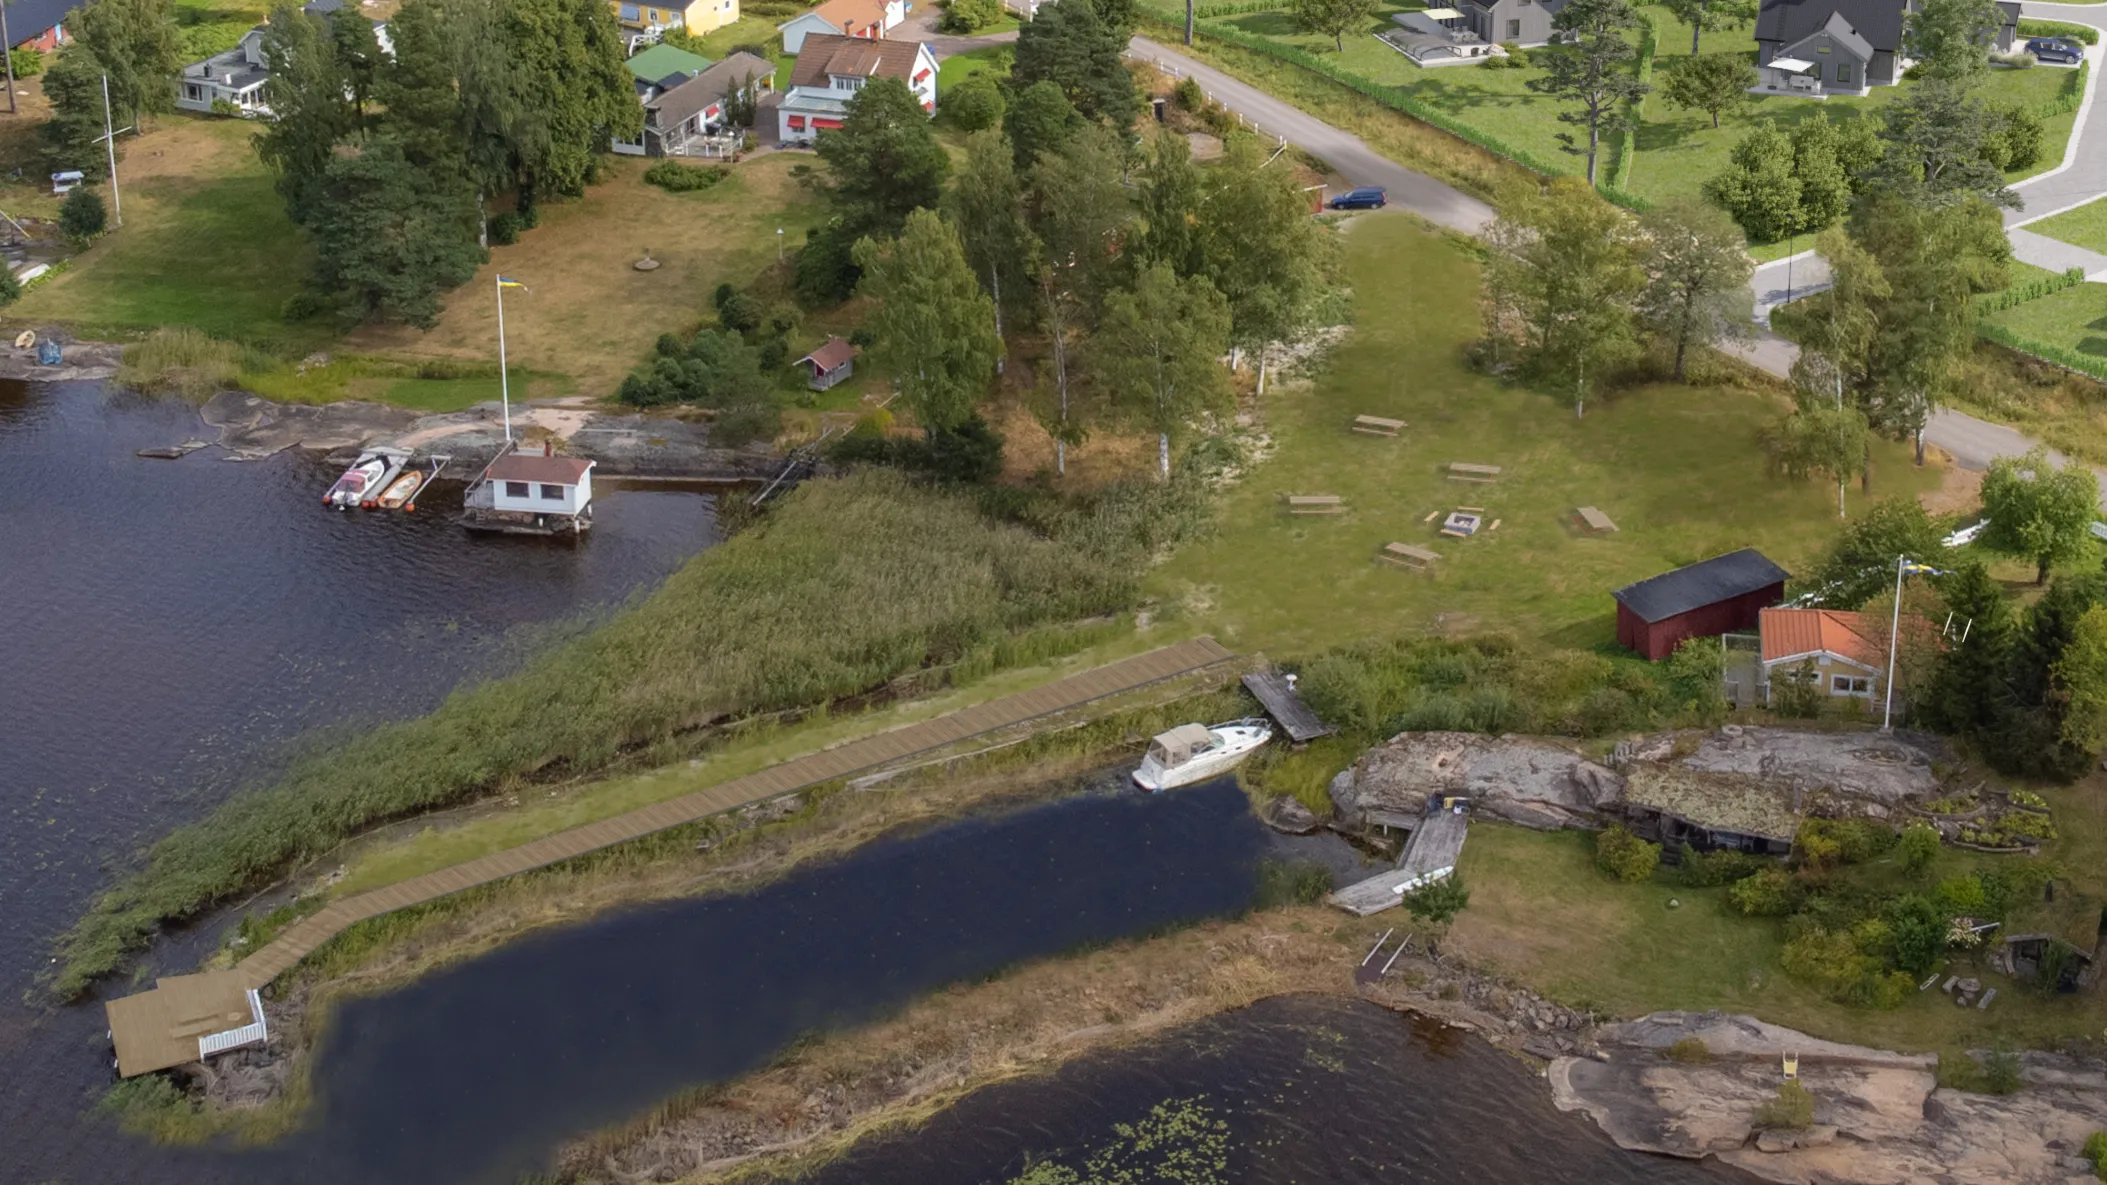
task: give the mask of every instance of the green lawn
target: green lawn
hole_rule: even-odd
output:
[[[1267,397],[1265,416],[1273,454],[1225,496],[1217,534],[1182,549],[1152,575],[1152,591],[1184,606],[1227,644],[1244,651],[1303,652],[1351,639],[1427,627],[1508,629],[1582,648],[1613,639],[1611,589],[1678,565],[1753,544],[1791,570],[1824,547],[1836,532],[1832,489],[1768,477],[1757,434],[1782,410],[1778,401],[1727,387],[1651,386],[1623,393],[1576,421],[1568,405],[1469,370],[1462,353],[1479,332],[1476,265],[1463,250],[1399,215],[1365,217],[1347,231],[1347,269],[1355,300],[1355,331],[1307,386]],[[1877,495],[1912,495],[1936,482],[1935,472],[1913,470],[1903,447],[1881,443],[1874,456]],[[1482,506],[1499,529],[1468,539],[1441,539],[1425,517],[1464,504]],[[1391,540],[1428,546],[1445,557],[1430,575],[1378,563],[1376,551]],[[1336,517],[1288,517],[1280,498],[1294,493],[1340,494],[1350,510]],[[1621,526],[1617,534],[1592,539],[1575,535],[1564,521],[1579,504],[1599,507]],[[1394,441],[1349,433],[1346,426],[1356,413],[1401,418],[1411,425]],[[1445,481],[1441,469],[1455,460],[1497,465],[1506,470],[1494,486]],[[1866,504],[1854,488],[1850,500],[1854,513]]]
[[[1991,315],[1991,319],[2036,339],[2107,359],[2107,284],[2094,282],[2081,284]]]
[[[2102,199],[2027,225],[2025,229],[2074,245],[2107,254],[2107,199]]]
[[[1007,45],[998,45],[954,55],[943,60],[939,67],[938,78],[939,97],[952,88],[972,77],[984,73],[993,72],[999,76],[1007,74],[1014,59],[1014,48]]]
[[[183,61],[187,63],[233,48],[248,30],[267,21],[271,6],[267,3],[255,3],[242,0],[174,0],[173,9]]]

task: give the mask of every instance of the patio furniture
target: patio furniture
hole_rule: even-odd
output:
[[[1416,570],[1427,570],[1434,563],[1441,559],[1440,555],[1430,550],[1401,542],[1390,542],[1378,554],[1378,559],[1394,565]]]
[[[1397,437],[1401,429],[1407,425],[1405,421],[1368,415],[1356,415],[1351,428],[1353,432],[1384,437]]]
[[[1447,477],[1451,480],[1479,483],[1491,483],[1497,481],[1502,469],[1498,466],[1471,463],[1453,462],[1447,468]]]
[[[1335,495],[1322,494],[1318,495],[1290,495],[1285,500],[1292,515],[1327,515],[1344,513],[1346,509],[1342,497]]]
[[[1616,524],[1597,508],[1590,506],[1583,506],[1576,509],[1576,515],[1588,533],[1613,533],[1618,531]]]

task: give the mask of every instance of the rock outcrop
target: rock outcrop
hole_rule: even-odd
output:
[[[1712,1156],[1765,1180],[1798,1185],[1845,1181],[1871,1185],[1925,1181],[1954,1185],[2059,1185],[2091,1178],[2090,1168],[2074,1157],[2088,1135],[2107,1126],[2107,1078],[2062,1059],[2031,1054],[2024,1076],[2029,1087],[2010,1096],[1977,1095],[1938,1087],[1935,1058],[1832,1043],[1745,1017],[1716,1014],[1660,1013],[1596,1029],[1593,1057],[1558,1057],[1548,1070],[1555,1105],[1588,1113],[1623,1148],[1695,1159]],[[1814,1123],[1803,1130],[1756,1130],[1758,1107],[1776,1096],[1785,1052],[1797,1055],[1799,1079],[1815,1097]],[[1702,1042],[1709,1054],[1700,1060],[1677,1060],[1666,1055],[1670,1045],[1689,1038]]]
[[[1931,743],[1921,744],[1897,736],[1868,732],[1819,732],[1728,725],[1706,736],[1681,762],[1692,769],[1753,775],[1784,781],[1805,792],[1809,808],[1826,815],[1868,814],[1884,818],[1903,802],[1936,797],[1941,779],[1934,763],[1942,756]],[[1644,748],[1633,755],[1644,760]]]
[[[1567,741],[1512,736],[1494,737],[1462,732],[1404,733],[1371,750],[1333,780],[1329,790],[1339,824],[1355,829],[1370,822],[1370,811],[1415,817],[1423,813],[1430,795],[1452,795],[1470,797],[1475,813],[1542,830],[1596,826],[1595,810],[1620,798],[1625,782],[1617,773],[1584,757]]]

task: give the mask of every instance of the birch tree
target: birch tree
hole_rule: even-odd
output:
[[[904,401],[928,436],[959,426],[972,416],[991,380],[1002,345],[994,333],[992,300],[981,290],[954,228],[933,211],[922,209],[909,214],[898,238],[883,247],[869,238],[858,243],[854,254],[864,274],[860,291],[874,299],[877,307],[870,321],[878,353],[893,369]]]
[[[1030,231],[1025,219],[1023,188],[1015,170],[1011,149],[997,129],[986,129],[968,137],[966,159],[955,184],[946,196],[945,209],[956,225],[967,260],[992,296],[995,334],[1002,337],[1006,281],[1009,301],[1016,302],[1028,291],[1027,268],[1030,252]]]
[[[1159,435],[1159,474],[1169,479],[1171,436],[1182,432],[1199,412],[1228,407],[1232,396],[1219,358],[1227,347],[1230,319],[1227,302],[1204,276],[1181,278],[1169,264],[1157,263],[1139,273],[1131,290],[1115,290],[1107,295],[1098,330],[1090,341],[1089,358],[1093,374],[1115,404],[1138,409]]]
[[[1120,177],[1121,146],[1115,132],[1087,125],[1040,159],[1030,172],[1031,218],[1037,249],[1034,272],[1054,366],[1056,409],[1051,431],[1056,440],[1056,470],[1065,474],[1065,445],[1080,438],[1080,425],[1071,415],[1073,371],[1072,347],[1113,282],[1121,246],[1130,226],[1132,208]]]

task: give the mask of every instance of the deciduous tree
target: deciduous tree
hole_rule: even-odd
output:
[[[1291,10],[1297,22],[1308,32],[1334,37],[1336,50],[1343,53],[1343,38],[1347,33],[1364,29],[1376,10],[1375,0],[1293,0]]]
[[[1226,350],[1230,328],[1228,303],[1204,276],[1180,277],[1170,265],[1159,262],[1140,271],[1131,288],[1109,292],[1097,331],[1089,342],[1090,369],[1115,404],[1137,410],[1159,436],[1159,472],[1169,478],[1171,441],[1200,412],[1228,407],[1231,395],[1220,358]]]
[[[1204,214],[1197,219],[1200,251],[1206,275],[1230,303],[1232,345],[1263,352],[1269,343],[1296,340],[1308,329],[1316,301],[1332,272],[1333,243],[1309,216],[1309,205],[1292,175],[1269,156],[1254,136],[1230,136],[1222,163],[1204,173]]]
[[[1909,90],[1884,110],[1880,136],[1886,149],[1879,163],[1869,172],[1868,181],[1923,206],[1944,205],[1978,197],[2001,206],[2016,208],[2020,203],[1987,150],[1991,138],[2003,130],[2002,120],[1982,100],[1971,95],[1964,81],[1931,79]]]
[[[1795,367],[1796,410],[1781,422],[1772,439],[1772,460],[1779,472],[1791,477],[1825,476],[1836,481],[1839,518],[1845,517],[1845,480],[1863,465],[1869,437],[1865,415],[1858,407],[1819,389],[1824,384],[1809,375],[1828,366],[1823,356],[1804,349]]]
[[[877,302],[869,326],[876,339],[876,348],[895,374],[901,396],[927,434],[956,428],[970,418],[988,388],[1002,345],[994,330],[992,301],[981,289],[953,227],[932,210],[920,209],[909,214],[898,238],[884,247],[869,238],[857,244],[856,259],[864,274],[861,290]]]
[[[1638,301],[1639,316],[1674,350],[1674,378],[1679,382],[1685,379],[1687,349],[1746,336],[1753,299],[1747,283],[1754,271],[1739,229],[1722,210],[1696,202],[1684,200],[1662,203],[1640,219],[1647,279]]]
[[[1700,51],[1700,40],[1703,33],[1744,27],[1755,20],[1758,6],[1751,0],[1664,0],[1663,5],[1676,19],[1692,28],[1691,56],[1695,57]]]
[[[263,51],[271,72],[263,91],[270,113],[254,143],[259,157],[277,173],[277,188],[294,223],[309,224],[321,199],[320,188],[338,143],[359,128],[357,108],[346,98],[351,88],[337,58],[336,45],[314,19],[295,7],[281,6],[272,12],[263,37]]]
[[[1989,71],[1988,56],[2002,24],[2002,15],[1994,0],[1925,0],[1904,15],[1903,46],[1905,54],[1916,61],[1916,69],[1926,79],[1973,84]]]
[[[1632,353],[1636,346],[1633,301],[1645,284],[1634,227],[1625,214],[1598,198],[1590,187],[1573,178],[1557,178],[1540,194],[1510,204],[1500,220],[1515,224],[1500,236],[1516,249],[1492,256],[1491,266],[1502,273],[1495,282],[1510,294],[1525,335],[1525,353],[1531,371],[1570,397],[1577,416],[1583,414],[1588,394],[1606,370]]]
[[[1164,130],[1148,140],[1145,158],[1136,172],[1136,201],[1141,223],[1132,251],[1145,263],[1168,262],[1180,275],[1201,274],[1207,266],[1202,249],[1203,229],[1202,206],[1206,196],[1202,172],[1192,160],[1186,137]]]
[[[1759,124],[1732,148],[1728,166],[1705,183],[1704,194],[1727,211],[1743,228],[1751,240],[1763,243],[1779,241],[1801,229],[1801,185],[1794,169],[1795,160],[1790,140],[1766,121]]]
[[[1123,131],[1132,125],[1139,112],[1139,98],[1123,60],[1130,29],[1106,22],[1091,0],[1076,3],[1061,0],[1041,7],[1020,31],[1011,76],[1013,87],[1020,90],[1042,80],[1054,83],[1080,114]]]
[[[512,135],[518,184],[534,193],[581,194],[600,156],[609,151],[610,136],[629,140],[641,131],[643,118],[631,75],[624,66],[625,51],[614,9],[600,0],[506,0],[504,15],[505,46],[519,103],[528,117],[517,122]]]
[[[1665,73],[1661,94],[1678,108],[1702,110],[1709,115],[1714,129],[1720,128],[1722,114],[1740,109],[1750,98],[1749,92],[1759,82],[1756,71],[1743,54],[1716,54],[1672,59]]]
[[[1819,596],[1822,607],[1843,610],[1858,609],[1893,587],[1895,557],[1902,556],[1936,567],[1943,567],[1948,553],[1943,532],[1914,498],[1892,498],[1876,503],[1859,518],[1850,522],[1804,580],[1809,591]]]
[[[1081,423],[1071,416],[1072,345],[1116,279],[1122,246],[1131,228],[1132,206],[1120,179],[1121,147],[1118,134],[1107,128],[1086,126],[1069,137],[1058,149],[1043,155],[1029,173],[1030,212],[1037,250],[1034,271],[1054,365],[1055,403],[1049,427],[1056,440],[1056,470],[1065,474],[1065,445],[1080,438]]]
[[[968,137],[966,159],[944,206],[956,225],[967,260],[986,285],[992,299],[996,334],[1001,335],[1005,299],[1014,307],[1024,300],[1028,291],[1031,232],[1025,218],[1023,186],[1013,167],[1011,149],[996,129],[986,129]]]
[[[2093,753],[2107,745],[2107,607],[2093,605],[2079,617],[2070,640],[2053,666],[2055,682],[2065,700],[2061,735],[2066,742]]]
[[[1988,523],[1977,541],[1990,549],[2034,561],[2037,566],[2037,584],[2045,582],[2053,565],[2078,558],[2090,548],[2090,525],[2099,517],[2099,482],[2089,469],[2074,463],[2057,468],[2049,460],[2045,449],[2037,448],[2021,458],[1994,459],[1982,485],[1982,500]]]
[[[1596,184],[1601,134],[1620,129],[1628,117],[1627,103],[1652,89],[1637,79],[1634,67],[1637,51],[1627,34],[1641,23],[1627,0],[1573,0],[1557,12],[1551,23],[1564,42],[1538,52],[1533,60],[1544,63],[1545,75],[1528,83],[1531,89],[1568,101],[1577,108],[1559,113],[1559,121],[1586,129],[1587,183]]]
[[[135,123],[141,114],[173,110],[174,80],[181,68],[176,16],[171,0],[95,0],[67,17],[67,30],[93,53],[109,79],[109,99],[117,124]]]

